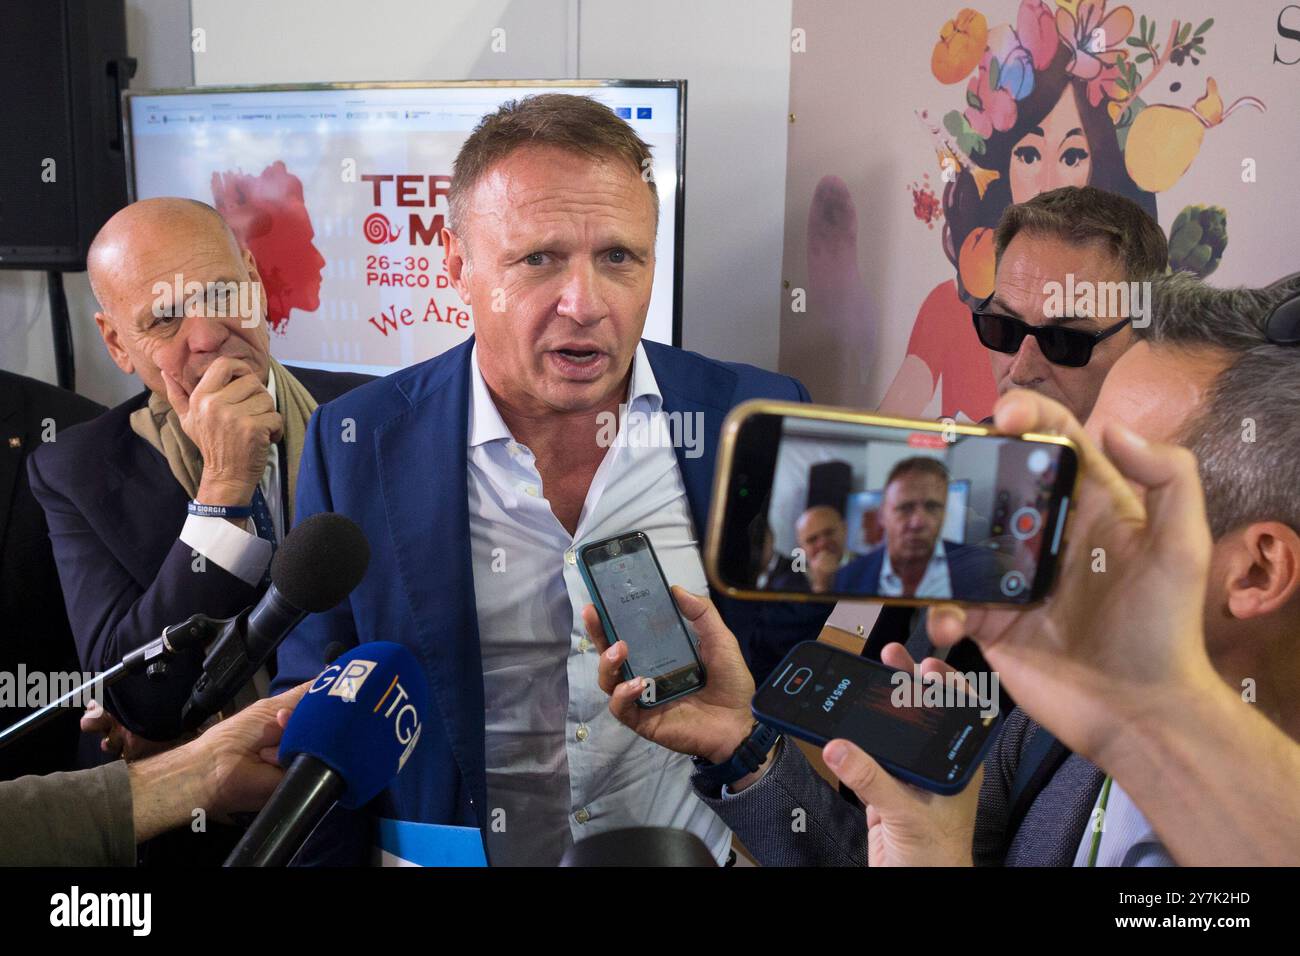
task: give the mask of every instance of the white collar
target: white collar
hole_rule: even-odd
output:
[[[477,342],[471,351],[471,389],[470,418],[468,430],[468,447],[472,448],[495,441],[513,440],[513,436],[504,422],[482,375],[477,355]],[[632,363],[632,369],[629,406],[638,399],[643,398],[655,405],[662,406],[662,395],[642,343],[638,342]]]
[[[929,574],[936,564],[942,564],[946,559],[942,536],[936,540],[935,546],[923,577]],[[886,545],[881,572],[882,580],[892,578],[900,580],[894,571]]]

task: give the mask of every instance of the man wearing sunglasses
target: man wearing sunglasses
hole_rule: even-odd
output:
[[[650,740],[703,758],[693,785],[764,865],[850,865],[872,863],[1068,866],[1289,863],[1297,857],[1293,776],[1297,752],[1281,735],[1300,741],[1300,499],[1300,423],[1293,412],[1300,399],[1300,274],[1261,289],[1215,289],[1184,273],[1156,280],[1153,320],[1109,377],[1088,423],[1082,496],[1057,586],[1043,605],[1025,612],[940,609],[944,644],[971,633],[1024,709],[1011,712],[984,765],[982,785],[948,798],[902,786],[853,745],[831,744],[834,772],[874,809],[870,817],[841,799],[788,741],[767,745],[752,765],[727,758],[752,738],[751,685],[738,649],[705,600],[677,591],[678,604],[696,629],[710,680],[708,688],[645,718],[636,681],[622,682],[623,644],[608,646],[591,607],[583,620],[602,652],[601,677],[613,714]],[[1209,528],[1184,521],[1161,549],[1134,546],[1125,536],[1139,527],[1119,474],[1094,459],[1101,444],[1113,458],[1112,437],[1126,441],[1124,476],[1149,489],[1145,506],[1159,523],[1177,511],[1144,443],[1184,445],[1196,458]],[[1008,431],[1054,429],[1086,441],[1075,420],[1023,395],[998,417]],[[895,644],[883,656],[889,666],[909,668],[913,661]],[[1109,573],[1094,573],[1092,548],[1110,551]],[[1055,741],[1028,713],[1048,723],[1077,753]],[[1105,483],[1121,491],[1098,505],[1097,493]]]
[[[1089,415],[1107,373],[1132,342],[1130,320],[1143,321],[1143,316],[1121,314],[1126,303],[1130,314],[1145,298],[1103,294],[1106,289],[1127,289],[1165,271],[1168,253],[1167,241],[1158,224],[1133,201],[1094,187],[1064,187],[1007,208],[995,232],[996,275],[993,294],[971,308],[976,331],[989,354],[1000,395],[1013,388],[1028,388],[1064,404],[1081,422]]]
[[[1056,188],[1005,210],[995,232],[996,273],[993,293],[971,307],[977,336],[988,351],[1000,396],[1013,388],[1027,388],[1060,402],[1081,422],[1088,418],[1107,373],[1133,341],[1132,323],[1146,324],[1146,315],[1114,314],[1151,306],[1142,283],[1165,271],[1169,246],[1159,224],[1132,201],[1093,186]],[[888,643],[903,643],[920,658],[934,651],[925,630],[925,614],[902,606],[877,609],[870,604],[844,602],[829,615],[827,623],[841,630],[868,635],[863,653],[876,659]],[[978,665],[958,651],[963,670]],[[1124,296],[1106,294],[1123,282]],[[1140,297],[1126,294],[1135,283]]]

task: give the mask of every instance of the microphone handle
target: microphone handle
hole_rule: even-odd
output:
[[[280,784],[225,862],[225,867],[282,867],[288,864],[320,821],[347,789],[342,777],[321,760],[309,754],[297,754]]]
[[[225,623],[204,660],[202,672],[193,687],[189,698],[182,710],[182,726],[188,730],[196,729],[229,702],[255,674],[295,626],[306,616],[306,612],[292,606],[273,583],[256,605]]]

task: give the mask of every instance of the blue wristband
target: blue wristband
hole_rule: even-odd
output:
[[[188,514],[208,517],[243,519],[253,516],[253,510],[251,506],[230,506],[201,504],[195,501],[190,501],[187,506]]]
[[[728,761],[720,764],[711,764],[699,757],[693,757],[699,781],[714,788],[733,783],[758,770],[781,733],[775,728],[756,721],[748,737],[741,743]]]

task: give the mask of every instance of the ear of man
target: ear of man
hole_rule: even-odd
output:
[[[466,305],[472,305],[470,288],[468,280],[471,269],[470,267],[469,252],[465,239],[448,228],[444,228],[441,234],[446,256],[447,271],[450,282]]]
[[[1285,524],[1274,521],[1254,522],[1228,534],[1218,545],[1226,552],[1224,571],[1226,603],[1229,613],[1238,620],[1247,620],[1274,614],[1294,604],[1300,614],[1300,534]]]

